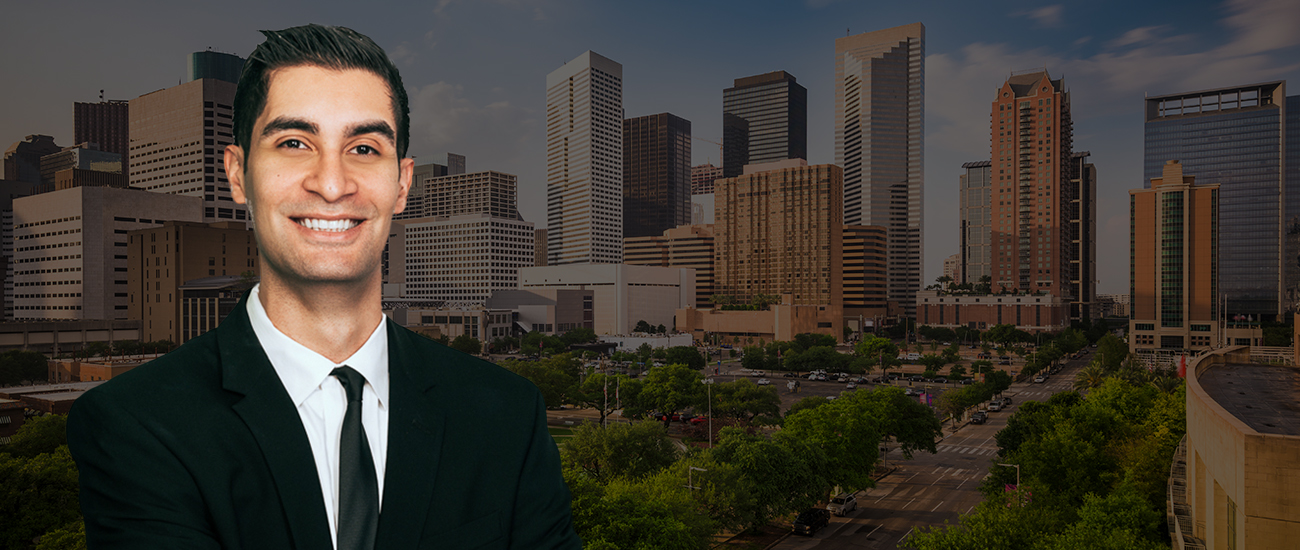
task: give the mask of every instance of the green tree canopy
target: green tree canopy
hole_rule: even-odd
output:
[[[712,409],[714,416],[740,419],[749,421],[760,415],[771,417],[778,417],[781,401],[776,389],[772,386],[759,386],[747,378],[715,385],[712,389]],[[697,411],[702,412],[707,409],[707,406]]]
[[[564,444],[561,450],[561,456],[564,467],[575,469],[592,478],[602,482],[607,482],[616,477],[640,478],[655,473],[672,464],[677,458],[677,449],[668,438],[665,428],[656,422],[645,421],[631,424],[614,424],[604,427],[594,424],[583,424],[573,430],[573,435]]]
[[[675,412],[702,404],[706,388],[700,382],[702,377],[699,371],[683,365],[671,364],[665,366],[652,368],[644,380],[639,399],[642,405],[667,413]]]
[[[25,421],[16,433],[12,436],[9,444],[0,448],[0,452],[5,452],[20,458],[32,458],[42,454],[51,453],[67,443],[66,432],[67,415],[45,415],[30,418]]]
[[[706,360],[699,349],[692,346],[676,346],[665,349],[664,359],[666,363],[684,365],[692,369],[698,370],[704,368]]]
[[[575,402],[577,395],[581,362],[569,354],[560,354],[546,359],[535,361],[503,360],[499,365],[526,378],[535,384],[541,392],[548,408],[557,408],[564,404]]]
[[[478,339],[468,335],[463,334],[452,340],[450,347],[467,354],[478,355],[482,350],[482,344]]]
[[[18,350],[9,350],[0,355],[0,386],[6,386],[30,383],[45,382],[48,377],[47,357],[37,352]]]

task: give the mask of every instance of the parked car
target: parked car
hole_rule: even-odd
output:
[[[846,390],[853,390],[857,388],[857,384],[852,382],[851,382],[846,385]]]
[[[960,384],[965,385],[969,385],[973,383],[973,379],[971,378],[965,378],[960,381]]]
[[[913,375],[909,377],[908,376],[908,380],[914,382],[919,382],[924,381],[924,377],[920,375]]]
[[[1001,403],[1003,408],[1009,407],[1012,403],[1012,401],[1011,397],[1006,396],[1002,396],[1004,397],[1001,397]]]
[[[934,383],[942,384],[946,384],[948,381],[947,379],[942,377],[938,377],[933,380]]]
[[[697,416],[688,421],[693,425],[698,425],[706,423],[709,419],[705,416]]]
[[[915,390],[911,388],[907,388],[906,390],[905,388],[905,395],[908,396],[914,396],[919,394],[920,393]]]
[[[849,378],[845,377],[840,377],[836,379],[836,382],[841,383],[847,383]]]
[[[1043,383],[1047,380],[1046,379],[1043,375],[1039,375],[1034,379],[1034,383]]]
[[[771,383],[769,379],[765,378],[759,378],[761,379],[757,380],[756,384],[760,386],[770,385]]]
[[[1011,365],[1011,360],[1008,358],[1004,358],[999,361],[999,365]]]
[[[914,352],[906,354],[906,361],[917,361],[921,358],[921,354]]]
[[[791,378],[793,377],[797,377],[801,376],[797,374],[792,372],[787,372],[783,374],[783,377]]]
[[[856,510],[857,502],[855,496],[849,493],[844,493],[833,498],[827,506],[827,510],[837,516],[843,517],[849,512]]]
[[[977,411],[971,414],[970,423],[975,424],[984,424],[987,420],[987,413],[981,411]]]
[[[821,381],[827,381],[827,375],[825,374],[818,374],[816,380]]]
[[[793,533],[810,536],[814,535],[817,531],[829,524],[831,513],[828,509],[809,509],[799,514],[793,523]]]
[[[996,401],[991,401],[988,405],[988,411],[992,412],[996,412],[1001,410],[1002,406],[1001,402],[998,400],[994,400]]]
[[[755,371],[751,371],[750,375],[754,377],[763,377],[766,375],[765,371],[761,370],[753,370]]]
[[[890,373],[887,378],[891,381],[895,381],[900,379],[900,375],[897,373]]]

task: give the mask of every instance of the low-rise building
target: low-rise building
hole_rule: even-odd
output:
[[[535,289],[531,290],[507,290],[494,292],[486,304],[487,308],[495,310],[507,310],[512,312],[513,325],[512,336],[535,331],[547,334],[560,334],[578,328],[595,329],[595,318],[594,309],[595,291],[578,289]]]
[[[828,334],[840,340],[843,336],[844,309],[838,305],[794,304],[792,295],[784,293],[780,304],[773,304],[762,310],[734,310],[718,308],[706,310],[687,308],[676,310],[676,328],[678,332],[690,334],[697,339],[704,340],[718,337],[723,344],[742,345],[759,342],[792,341],[797,334],[808,333]]]
[[[917,324],[954,329],[961,326],[979,330],[986,330],[998,324],[1011,324],[1028,332],[1056,332],[1070,327],[1069,302],[1051,294],[952,294],[931,290],[916,293]]]
[[[645,321],[652,325],[677,326],[674,316],[679,308],[693,307],[696,301],[695,283],[696,277],[693,269],[611,264],[569,264],[543,267],[524,268],[519,270],[519,289],[534,292],[549,290],[593,290],[593,330],[598,335],[612,335],[631,334],[638,321]]]

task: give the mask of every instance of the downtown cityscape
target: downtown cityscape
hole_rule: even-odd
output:
[[[86,548],[76,469],[64,436],[67,412],[83,393],[215,330],[259,282],[263,259],[250,209],[233,190],[223,155],[235,143],[236,87],[261,30],[315,23],[351,27],[374,38],[400,69],[411,107],[410,151],[415,167],[404,209],[394,216],[382,258],[382,309],[390,322],[526,377],[541,391],[571,497],[574,527],[587,548],[1291,548],[1300,533],[1300,110],[1300,7],[1284,0],[1236,0],[1143,6],[1111,4],[878,6],[846,1],[618,4],[443,0],[435,3],[294,9],[247,4],[221,15],[175,6],[113,8],[76,1],[75,17],[49,6],[12,6],[1,28],[10,84],[0,89],[0,244],[4,281],[0,366],[0,548]]]

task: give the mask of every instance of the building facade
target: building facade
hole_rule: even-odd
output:
[[[236,55],[209,50],[200,52],[193,52],[187,59],[187,67],[188,81],[192,81],[204,79],[212,79],[225,81],[233,84],[237,84],[241,75],[245,59]]]
[[[535,261],[533,246],[535,235],[533,223],[516,219],[496,217],[486,213],[477,213],[406,220],[394,223],[404,225],[403,238],[404,259],[395,259],[404,262],[404,287],[400,294],[403,298],[432,302],[442,301],[453,307],[481,306],[495,291],[518,288],[518,273],[521,268],[531,267]]]
[[[993,253],[992,240],[992,211],[991,203],[993,191],[991,169],[992,165],[991,161],[977,161],[962,164],[964,171],[959,178],[959,188],[960,272],[962,276],[957,283],[979,284],[982,278],[987,276],[991,278],[991,261]]]
[[[102,151],[118,154],[121,166],[120,173],[125,175],[129,173],[129,102],[121,100],[109,100],[96,103],[74,102],[74,143],[96,143]]]
[[[232,277],[237,279],[248,272],[246,288],[250,288],[260,269],[257,243],[253,233],[241,222],[202,223],[165,221],[160,226],[134,230],[127,233],[127,272],[128,318],[142,320],[143,341],[168,340],[177,344],[185,342],[215,325],[187,318],[184,298],[187,291],[194,297],[204,293],[194,286],[182,291],[190,282],[201,279],[210,279],[200,287],[211,291],[212,277]],[[218,307],[210,313],[215,316],[222,310]],[[190,314],[198,314],[199,309],[191,309]]]
[[[881,226],[845,225],[843,229],[843,307],[846,318],[873,317],[887,315],[888,302],[887,287],[887,229]]]
[[[112,173],[120,175],[124,188],[126,179],[126,173],[121,171],[122,165],[122,157],[118,154],[99,150],[99,145],[92,143],[83,143],[76,146],[65,148],[59,152],[46,155],[41,158],[41,183],[53,190],[57,173],[64,170],[74,169]]]
[[[1166,160],[1178,159],[1186,172],[1220,184],[1220,208],[1221,292],[1227,296],[1226,313],[1277,319],[1282,312],[1296,308],[1300,269],[1294,261],[1282,261],[1300,256],[1300,180],[1284,169],[1287,157],[1300,157],[1300,144],[1287,141],[1289,118],[1285,81],[1271,82],[1149,97],[1145,99],[1145,125],[1144,182],[1161,177]]]
[[[621,129],[623,118],[622,65],[588,50],[547,76],[547,211],[548,265],[584,263],[622,263],[623,223],[623,143]]]
[[[623,238],[655,236],[675,227],[691,223],[691,122],[669,113],[662,113],[623,120]]]
[[[1130,190],[1130,249],[1132,312],[1129,324],[1130,350],[1155,348],[1181,350],[1203,350],[1224,345],[1219,338],[1220,328],[1219,293],[1220,251],[1219,184],[1197,184],[1193,175],[1185,175],[1183,166],[1176,160],[1170,160],[1165,165],[1162,177],[1153,179],[1148,189]]]
[[[162,194],[197,197],[203,200],[204,221],[209,223],[230,220],[246,221],[246,207],[233,201],[224,165],[224,148],[233,143],[233,106],[236,84],[222,80],[205,78],[150,93],[131,100],[129,109],[130,123],[129,179],[131,187]]]
[[[53,137],[39,134],[26,135],[23,140],[13,143],[6,151],[4,155],[4,180],[13,181],[22,181],[37,184],[41,184],[41,158],[47,155],[59,152],[63,149],[55,143]]]
[[[723,171],[722,167],[716,166],[709,164],[699,165],[692,167],[691,177],[692,179],[692,195],[709,194],[714,193],[714,182],[723,177]]]
[[[576,328],[585,328],[595,330],[594,291],[556,288],[536,288],[531,290],[509,290],[494,292],[485,306],[491,310],[508,310],[512,312],[513,323],[512,334],[539,332],[546,334],[560,334]]]
[[[843,245],[842,196],[838,191],[842,183],[842,173],[838,165],[810,165],[801,158],[747,167],[744,175],[718,180],[715,194],[717,198],[715,278],[717,293],[739,303],[747,303],[757,295],[778,296],[791,293],[794,305],[841,305],[843,298]]]
[[[852,225],[878,225],[888,228],[889,300],[901,303],[909,316],[914,314],[914,294],[922,288],[924,203],[924,78],[925,28],[920,22],[902,26],[835,39],[835,164],[843,168],[844,223]]]
[[[519,220],[520,216],[517,207],[517,176],[510,174],[492,171],[470,173],[448,174],[423,177],[420,186],[420,200],[416,202],[408,201],[407,207],[397,219],[410,219],[441,216],[443,217],[484,213],[497,218]]]
[[[937,291],[927,290],[918,293],[916,298],[917,324],[935,327],[954,328],[961,326],[983,331],[999,324],[1013,324],[1018,328],[1032,333],[1061,331],[1070,327],[1069,302],[1051,294],[955,295]]]
[[[14,199],[14,318],[20,320],[65,319],[128,319],[130,303],[128,272],[128,232],[160,225],[167,221],[202,222],[202,202],[196,197],[176,196],[105,187],[78,187]]]
[[[4,274],[3,289],[3,320],[13,320],[14,272],[13,203],[14,199],[32,194],[39,184],[29,182],[0,180],[0,271]]]
[[[723,177],[735,177],[743,174],[744,166],[797,158],[807,160],[807,89],[797,83],[795,77],[782,70],[769,73],[736,79],[732,88],[723,91]]]
[[[674,315],[677,309],[693,306],[697,297],[694,287],[695,275],[691,269],[613,264],[587,264],[524,268],[520,270],[518,289],[543,295],[551,291],[564,290],[593,291],[593,330],[599,335],[630,335],[638,321],[644,320],[652,325],[675,326]]]
[[[664,231],[661,235],[655,236],[627,238],[624,245],[626,264],[694,269],[695,274],[696,307],[702,309],[713,308],[712,299],[715,291],[714,274],[715,239],[712,225],[684,225]]]
[[[186,342],[216,328],[235,308],[243,296],[258,279],[226,275],[194,279],[186,282],[177,289],[180,304],[179,333],[179,340],[170,340],[178,344]],[[146,337],[146,341],[156,341]]]

